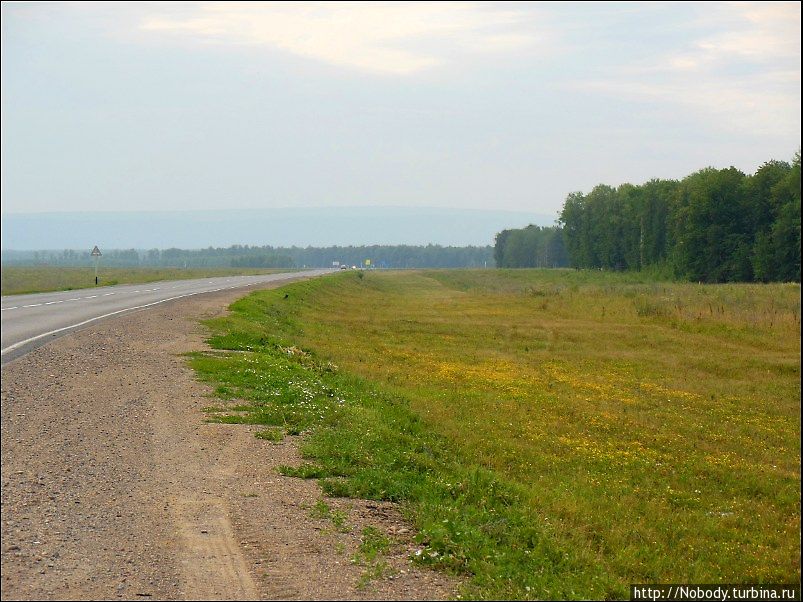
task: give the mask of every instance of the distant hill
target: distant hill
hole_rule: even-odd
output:
[[[368,207],[345,207],[341,208],[286,208],[255,210],[169,212],[44,213],[2,215],[2,248],[17,250],[90,248],[96,244],[103,248],[161,248],[176,247],[188,249],[238,244],[283,246],[380,245],[492,245],[495,234],[505,228],[523,227],[530,224],[551,225],[556,217],[533,213],[489,210],[456,210],[435,208]]]

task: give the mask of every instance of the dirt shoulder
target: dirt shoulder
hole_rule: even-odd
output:
[[[278,475],[275,466],[299,462],[297,442],[291,438],[279,444],[256,439],[248,426],[205,424],[202,409],[210,403],[208,386],[198,382],[180,354],[205,348],[199,319],[220,314],[231,301],[244,294],[241,289],[185,299],[101,323],[57,340],[2,367],[2,599],[438,599],[455,596],[455,582],[440,575],[412,567],[407,559],[413,547],[411,533],[393,505],[355,500],[324,500],[346,520],[339,530],[327,518],[312,518],[310,509],[322,497],[316,483]],[[368,525],[379,528],[395,542],[381,576],[368,579],[371,568],[352,559],[359,545],[361,529]]]

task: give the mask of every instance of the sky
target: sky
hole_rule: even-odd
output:
[[[568,192],[589,190],[597,184],[641,183],[652,178],[680,178],[705,166],[736,167],[749,173],[769,159],[791,160],[801,145],[800,3],[178,3],[2,3],[2,212],[208,210],[289,207],[387,206],[486,209],[557,214]]]

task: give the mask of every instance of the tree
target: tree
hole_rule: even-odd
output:
[[[691,174],[681,181],[653,180],[639,186],[624,183],[616,188],[605,185],[595,186],[590,193],[573,192],[566,197],[559,219],[569,263],[576,267],[638,270],[648,266],[669,265],[680,276],[695,280],[710,282],[765,280],[800,280],[800,151],[791,164],[781,161],[767,161],[750,177],[734,168],[722,169],[707,168]],[[516,237],[516,231],[506,231],[506,238]]]

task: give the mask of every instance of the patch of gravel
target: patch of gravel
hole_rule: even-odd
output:
[[[413,566],[408,559],[414,548],[412,533],[393,504],[328,498],[325,503],[345,516],[346,529],[335,529],[330,519],[312,517],[310,508],[322,497],[318,483],[278,475],[277,465],[300,463],[296,437],[277,444],[255,438],[251,427],[205,423],[202,408],[211,404],[209,387],[197,381],[180,353],[206,348],[199,319],[221,314],[229,303],[244,294],[242,290],[192,297],[96,324],[39,348],[2,367],[2,599],[442,599],[456,596],[457,580]],[[388,534],[394,542],[382,577],[365,581],[367,566],[352,562],[364,527],[370,525]]]

